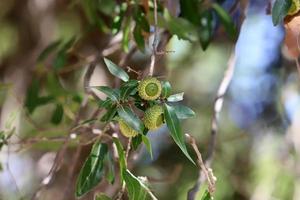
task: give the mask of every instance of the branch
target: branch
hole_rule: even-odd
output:
[[[154,37],[152,45],[152,50],[151,61],[150,65],[149,76],[153,76],[155,64],[156,56],[156,51],[158,39],[157,22],[158,21],[157,18],[157,0],[153,0],[154,2]]]
[[[213,159],[215,148],[217,136],[218,126],[218,121],[219,115],[222,109],[224,100],[224,96],[226,93],[233,77],[235,64],[235,57],[234,52],[232,52],[228,62],[228,66],[220,85],[219,86],[216,98],[214,102],[214,106],[212,118],[211,123],[211,135],[208,152],[208,155],[204,163],[206,167],[210,168]],[[200,189],[201,184],[205,181],[206,174],[203,170],[199,172],[199,175],[197,180],[193,187],[189,190],[188,195],[188,200],[194,200],[196,196]]]
[[[211,169],[206,167],[204,163],[200,152],[197,146],[195,138],[190,135],[186,133],[185,135],[188,141],[194,150],[197,156],[197,163],[200,168],[204,174],[208,183],[208,188],[210,193],[212,194],[215,190],[215,186],[216,178],[213,174]],[[191,199],[193,198],[189,198],[187,199]],[[194,196],[197,194],[193,195]]]
[[[211,134],[210,147],[208,152],[208,156],[206,160],[209,164],[212,160],[214,155],[214,151],[216,142],[216,137],[218,129],[218,123],[219,115],[223,107],[224,97],[228,89],[233,76],[235,64],[235,56],[233,52],[230,57],[228,62],[228,66],[220,85],[217,94],[217,96],[214,102],[214,107],[212,119],[211,124]]]

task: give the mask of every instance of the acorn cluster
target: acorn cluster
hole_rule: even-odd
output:
[[[160,81],[157,78],[153,77],[147,77],[139,82],[137,89],[138,93],[138,96],[144,101],[143,104],[147,104],[150,105],[145,111],[144,113],[143,120],[144,126],[149,130],[155,130],[159,128],[164,122],[164,120],[163,109],[161,105],[155,104],[155,102],[151,103],[155,105],[152,105],[149,102],[157,100],[161,95],[162,90],[162,86]],[[134,137],[138,135],[138,133],[125,122],[121,119],[118,120],[118,121],[121,133],[126,137]]]
[[[106,99],[102,99],[98,101],[99,107],[105,110],[100,120],[106,123],[114,122],[118,125],[119,131],[122,135],[128,138],[132,138],[132,145],[135,150],[141,142],[147,143],[147,132],[156,130],[166,123],[171,135],[175,135],[181,131],[180,124],[179,125],[181,119],[186,119],[194,116],[195,114],[191,109],[186,106],[180,104],[179,102],[183,100],[183,92],[179,93],[171,94],[172,87],[169,81],[165,80],[159,80],[157,77],[149,76],[142,79],[138,79],[130,78],[129,74],[120,67],[107,58],[104,58],[104,63],[111,74],[122,81],[119,87],[115,88],[107,86],[97,86],[94,88],[106,95]]]

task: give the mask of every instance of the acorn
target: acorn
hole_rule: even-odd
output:
[[[300,9],[300,1],[298,0],[293,0],[292,3],[291,7],[289,8],[288,15],[295,15]]]
[[[126,137],[134,137],[138,135],[138,132],[136,131],[127,124],[123,119],[119,118],[117,119],[118,121],[120,130],[122,134]]]
[[[149,108],[145,111],[144,120],[143,119],[145,127],[149,129],[150,130],[154,130],[160,127],[164,122],[163,109],[162,107],[158,105],[155,105]]]
[[[146,78],[141,81],[140,82],[138,86],[138,93],[141,98],[145,100],[154,100],[158,98],[161,94],[162,88],[161,83],[157,78],[151,77],[147,77],[149,78]]]

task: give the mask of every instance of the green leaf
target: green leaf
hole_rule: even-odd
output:
[[[118,108],[117,111],[119,115],[129,126],[135,130],[140,133],[143,133],[144,127],[143,123],[142,122],[133,112],[128,106],[122,106]]]
[[[123,30],[122,46],[122,48],[127,54],[129,50],[129,48],[130,35],[131,29],[131,20],[129,16],[127,19],[126,17],[125,24]]]
[[[50,102],[54,99],[52,96],[40,96],[42,97],[38,97],[37,101],[38,105],[44,105]]]
[[[25,104],[25,106],[28,110],[29,113],[31,113],[39,106],[44,105],[52,101],[54,97],[50,96],[39,97],[39,86],[40,82],[36,79],[33,79],[33,80],[27,92]]]
[[[109,108],[110,108],[113,102],[112,101],[110,98],[106,98],[106,99],[102,101],[103,100],[100,100],[99,105],[99,107],[108,109]]]
[[[145,15],[141,8],[139,7],[137,7],[138,9],[137,8],[134,14],[134,19],[136,22],[136,24],[140,26],[142,30],[144,30],[146,32],[150,32],[150,26],[148,20],[147,20]]]
[[[38,105],[38,99],[39,85],[39,81],[37,79],[33,79],[31,84],[27,91],[25,106],[27,107],[29,113],[32,113]]]
[[[65,51],[59,51],[56,55],[53,62],[53,68],[56,70],[62,69],[65,65],[67,60],[66,53]]]
[[[138,81],[136,80],[130,80],[124,84],[120,89],[120,95],[122,100],[124,100],[128,98],[128,96],[133,95],[137,92]]]
[[[98,9],[101,4],[104,0],[100,1],[90,0],[83,0],[85,1],[80,1],[82,7],[89,23],[90,24],[99,28],[100,28],[100,30],[104,32],[108,32],[108,28],[102,19],[100,15],[99,17],[99,13]],[[100,7],[104,7],[103,5]],[[111,0],[110,2],[112,2]]]
[[[53,72],[47,74],[47,89],[50,94],[55,97],[58,97],[67,95],[69,92],[69,91],[64,89],[60,82],[59,77],[58,75]]]
[[[141,143],[142,141],[142,134],[138,134],[138,135],[132,138],[132,147],[135,151]]]
[[[49,54],[56,50],[59,46],[61,44],[61,40],[56,40],[58,41],[55,41],[47,46],[40,54],[37,59],[38,62],[41,62],[45,60]]]
[[[106,155],[108,151],[108,147],[107,144],[96,142],[93,146],[91,152],[80,171],[76,184],[76,197],[80,197],[87,193],[89,191],[98,184],[101,180],[104,174],[103,171],[103,162]]]
[[[102,194],[97,194],[95,198],[95,200],[112,200],[112,199],[104,194],[100,193]]]
[[[71,48],[75,42],[76,40],[76,36],[74,36],[72,37],[64,43],[60,50],[61,51],[65,52]]]
[[[151,143],[148,137],[144,135],[141,135],[143,143],[145,144],[145,146],[151,157],[153,160],[153,156]]]
[[[180,0],[180,4],[181,16],[187,19],[192,23],[196,25],[200,24],[199,23],[198,6],[198,0]]]
[[[283,22],[284,17],[286,16],[292,4],[292,0],[276,0],[272,9],[272,19],[274,26],[278,25],[279,23]]]
[[[237,34],[237,30],[233,22],[231,17],[230,16],[219,4],[213,2],[212,7],[216,12],[218,16],[226,31],[232,39],[235,39]]]
[[[126,168],[125,152],[123,147],[121,143],[118,138],[114,137],[113,136],[113,141],[116,146],[118,152],[119,160],[120,176],[122,181],[124,180],[123,177],[123,171],[126,170],[127,166]]]
[[[182,101],[183,100],[184,92],[180,93],[178,93],[176,94],[170,95],[167,99],[168,102],[175,102]]]
[[[129,76],[125,71],[110,60],[106,58],[104,58],[104,61],[110,73],[115,76],[119,78],[125,82],[127,82],[129,80]]]
[[[166,25],[168,29],[172,34],[177,35],[178,38],[181,39],[188,40],[192,42],[193,42],[197,41],[198,37],[197,31],[194,25],[187,20],[183,18],[178,17],[176,18],[172,16],[168,13],[168,11],[163,12],[165,13]]]
[[[123,176],[125,181],[128,193],[129,199],[132,200],[146,200],[148,199],[157,200],[157,199],[150,190],[140,179],[136,177],[128,170],[127,170],[123,172]]]
[[[164,114],[166,123],[172,137],[175,142],[179,147],[188,159],[194,164],[195,164],[193,160],[190,156],[187,150],[185,143],[184,136],[181,129],[180,122],[177,116],[174,108],[170,106],[165,103],[164,106]]]
[[[134,29],[133,31],[133,35],[136,43],[139,49],[143,52],[144,52],[145,47],[145,43],[144,38],[142,34],[142,29],[140,25],[138,24],[136,24]]]
[[[64,112],[63,107],[61,104],[57,104],[52,116],[51,121],[52,123],[57,125],[58,124],[62,121]]]
[[[119,15],[118,15],[114,17],[112,27],[112,34],[114,34],[114,35],[118,33],[120,30],[123,18],[123,16]]]
[[[204,194],[202,195],[201,200],[213,200],[213,199],[210,194],[208,190],[205,190]]]
[[[179,119],[184,119],[191,118],[195,116],[195,112],[193,110],[186,106],[182,105],[176,105],[172,106],[174,109],[176,114]]]
[[[115,181],[115,176],[114,165],[114,161],[111,153],[109,152],[108,151],[107,157],[108,171],[106,175],[106,178],[110,184],[113,184]]]
[[[203,50],[206,50],[211,40],[212,39],[214,26],[213,25],[213,14],[211,10],[207,10],[203,12],[200,17],[200,26],[199,37],[201,45]]]
[[[165,98],[169,97],[171,93],[171,88],[172,90],[171,85],[169,81],[163,81],[161,82],[162,86],[162,94],[161,94],[163,98]]]
[[[120,11],[119,15],[115,16],[113,20],[112,29],[112,34],[115,34],[119,32],[121,27],[125,12],[126,12],[127,8],[127,3],[122,3],[120,6]]]
[[[2,148],[6,143],[7,142],[6,139],[4,131],[0,131],[0,152]]]
[[[117,108],[116,105],[111,105],[111,107],[107,109],[107,112],[102,116],[101,121],[104,122],[109,122],[113,119],[117,112]]]
[[[122,100],[126,100],[130,95],[132,95],[136,94],[137,91],[138,81],[133,79],[131,80],[130,80],[122,85],[120,89],[120,95]]]
[[[117,102],[119,99],[119,95],[117,91],[118,90],[115,90],[107,86],[96,86],[95,88],[107,95],[107,97],[111,99],[113,101]]]

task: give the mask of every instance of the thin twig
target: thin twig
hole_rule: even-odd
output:
[[[233,77],[235,65],[235,57],[234,52],[233,52],[230,57],[228,62],[228,66],[220,85],[218,89],[217,96],[214,102],[214,107],[212,119],[211,124],[211,137],[210,144],[207,157],[206,162],[210,163],[213,158],[215,147],[217,131],[218,131],[218,123],[219,115],[223,107],[224,97],[229,87],[231,81]]]
[[[200,168],[204,174],[208,183],[209,192],[212,194],[215,190],[215,184],[216,178],[212,175],[212,171],[208,168],[206,166],[203,161],[202,156],[197,146],[197,144],[195,138],[190,135],[186,133],[185,135],[188,141],[192,147],[195,152],[197,156],[197,163]],[[188,199],[190,199],[189,197]]]
[[[157,18],[157,0],[153,0],[154,2],[154,36],[152,46],[152,50],[151,61],[150,65],[149,76],[153,76],[155,64],[156,56],[156,51],[158,39],[157,22],[158,21]]]
[[[227,69],[221,82],[218,89],[216,98],[214,102],[214,106],[212,118],[211,123],[211,135],[208,152],[207,158],[205,160],[205,166],[210,167],[213,159],[216,143],[218,127],[218,121],[219,115],[222,109],[224,100],[224,96],[227,91],[231,81],[233,77],[235,65],[235,60],[234,49],[229,59]],[[194,200],[196,196],[200,189],[201,184],[205,181],[205,173],[203,170],[199,172],[199,175],[197,180],[193,187],[189,190],[188,195],[188,200]]]

